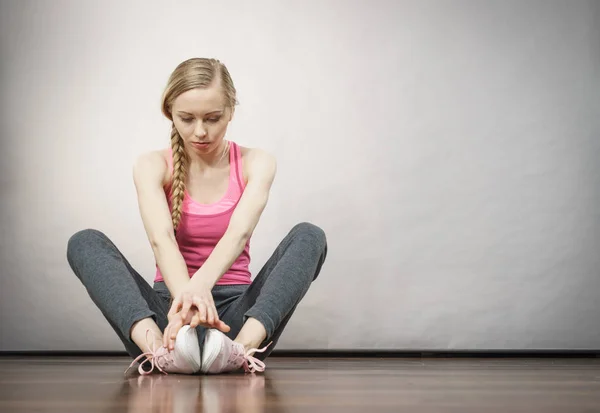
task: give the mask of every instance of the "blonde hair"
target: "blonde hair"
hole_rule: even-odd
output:
[[[185,184],[189,162],[189,157],[184,148],[184,143],[175,126],[172,115],[173,102],[181,94],[189,90],[197,88],[207,88],[214,82],[220,80],[222,90],[226,108],[232,112],[237,103],[235,87],[226,66],[217,59],[207,58],[191,58],[179,64],[170,76],[162,97],[162,112],[168,119],[172,121],[171,138],[173,173],[171,185],[171,210],[173,227],[176,232],[181,220],[183,199],[185,192]],[[229,145],[224,145],[224,151],[222,157],[228,152]]]

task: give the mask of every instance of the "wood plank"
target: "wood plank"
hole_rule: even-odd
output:
[[[267,372],[255,375],[233,374],[213,376],[160,375],[140,376],[135,372],[126,378],[122,375],[130,360],[125,357],[0,357],[0,412],[144,412],[149,411],[172,412],[369,412],[407,411],[416,412],[585,412],[600,411],[600,360],[593,358],[538,359],[532,358],[300,358],[273,357],[267,360]]]

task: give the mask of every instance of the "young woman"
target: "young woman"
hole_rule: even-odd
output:
[[[273,156],[260,149],[243,147],[224,139],[237,102],[235,88],[227,68],[216,59],[193,58],[179,64],[170,77],[162,99],[162,112],[172,123],[170,148],[141,154],[132,169],[142,221],[154,254],[157,269],[152,287],[134,270],[120,251],[106,235],[95,229],[80,230],[68,239],[67,258],[70,266],[121,340],[133,361],[130,367],[139,362],[139,374],[149,374],[156,368],[165,373],[224,373],[244,368],[247,372],[264,371],[264,360],[272,350],[295,309],[320,271],[327,254],[326,236],[321,228],[309,223],[300,223],[292,228],[254,279],[248,268],[250,260],[249,247],[251,237],[267,202],[276,171],[276,162]]]

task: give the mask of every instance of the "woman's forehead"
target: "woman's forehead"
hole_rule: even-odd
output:
[[[212,87],[208,88],[198,88],[186,91],[177,97],[174,102],[173,109],[176,111],[183,111],[187,113],[201,115],[216,111],[222,111],[224,106],[224,101],[223,94],[220,88]]]

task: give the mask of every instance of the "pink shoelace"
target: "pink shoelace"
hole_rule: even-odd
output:
[[[137,362],[145,357],[145,360],[141,361],[137,371],[142,375],[147,375],[152,373],[155,367],[164,374],[168,375],[168,373],[163,370],[159,364],[159,360],[163,362],[163,368],[169,365],[173,362],[173,358],[172,354],[162,347],[156,348],[156,335],[152,330],[148,329],[146,332],[146,343],[149,348],[150,346],[148,339],[148,332],[151,332],[153,336],[151,351],[143,353],[133,360],[129,367],[126,370],[124,374],[126,375],[130,368]],[[143,369],[143,364],[147,361],[151,362],[151,367],[148,371]]]
[[[247,352],[243,353],[243,359],[244,359],[242,364],[246,373],[262,372],[265,370],[266,366],[264,362],[252,356],[252,354],[257,353],[262,353],[273,343],[271,342],[261,349],[255,349],[257,348],[249,349]]]

